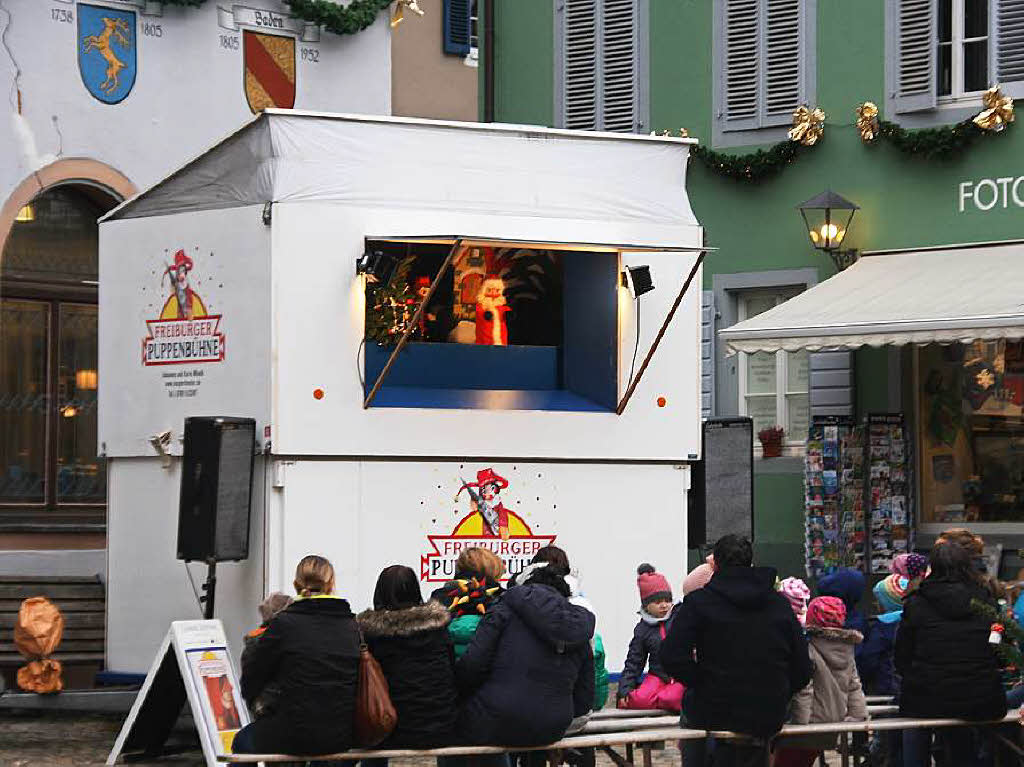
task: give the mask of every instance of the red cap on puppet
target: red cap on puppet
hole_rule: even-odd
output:
[[[656,601],[672,601],[671,587],[664,575],[657,573],[652,564],[644,563],[637,568],[638,575],[637,582],[641,600],[641,605],[645,606]]]

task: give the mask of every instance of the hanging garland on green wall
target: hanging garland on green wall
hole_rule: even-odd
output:
[[[984,93],[982,99],[984,108],[975,116],[953,125],[912,131],[904,129],[897,123],[879,119],[877,105],[866,101],[856,108],[856,128],[865,144],[875,143],[880,139],[887,141],[900,151],[912,156],[928,159],[945,159],[959,155],[978,139],[1000,133],[1014,121],[1014,103],[995,86]],[[739,155],[716,152],[701,144],[693,148],[692,155],[713,172],[734,180],[756,183],[776,175],[793,162],[808,148],[816,145],[823,136],[825,116],[821,110],[802,107],[794,113],[793,125],[788,139],[756,152]]]
[[[305,22],[319,25],[328,31],[338,35],[346,35],[358,33],[373,24],[380,13],[388,7],[395,0],[353,0],[346,7],[326,0],[282,0],[289,8],[293,16]],[[162,0],[163,4],[184,7],[201,7],[207,0]],[[399,7],[408,6],[412,11],[415,4],[399,0]],[[416,12],[422,15],[417,7]]]
[[[869,144],[883,138],[905,154],[929,159],[945,159],[962,153],[978,138],[1000,133],[1014,121],[1014,104],[1011,98],[1004,96],[997,85],[985,91],[982,97],[984,109],[973,117],[951,126],[910,131],[904,129],[896,123],[879,119],[877,106],[871,102],[864,102],[856,109],[857,119],[856,126],[862,140]]]
[[[820,108],[811,109],[802,105],[793,114],[793,127],[789,130],[787,139],[776,144],[767,149],[740,155],[732,155],[711,150],[702,144],[694,147],[692,154],[711,170],[731,179],[755,183],[776,175],[795,160],[805,148],[813,147],[823,138],[826,115]]]

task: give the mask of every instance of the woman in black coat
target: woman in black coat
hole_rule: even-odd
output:
[[[525,583],[510,589],[482,620],[466,652],[456,664],[456,679],[465,698],[459,721],[459,738],[471,743],[513,746],[533,746],[551,743],[561,738],[574,718],[586,714],[593,706],[594,688],[593,658],[590,642],[596,624],[592,612],[568,602],[569,588],[562,572],[553,566],[537,567]]]
[[[250,704],[270,683],[279,691],[273,708],[236,735],[233,746],[234,753],[282,753],[300,755],[318,755],[338,752],[351,748],[353,735],[352,723],[355,705],[360,641],[355,619],[346,600],[334,596],[334,572],[329,560],[315,555],[305,557],[297,567],[294,585],[299,597],[270,621],[265,631],[247,651],[242,664],[241,693]]]
[[[930,574],[906,600],[895,643],[895,666],[902,678],[899,704],[901,715],[917,717],[945,717],[981,721],[1001,719],[1006,713],[1006,700],[1002,685],[998,658],[993,646],[988,643],[991,620],[978,612],[972,600],[996,608],[995,602],[979,580],[968,551],[957,543],[947,542],[935,546],[930,557]],[[955,764],[967,767],[975,763],[969,731],[952,731],[943,734],[953,752]],[[907,766],[928,764],[927,743],[917,731],[909,730],[904,733],[904,761]]]
[[[457,715],[453,644],[448,632],[449,611],[436,601],[423,603],[416,574],[407,566],[395,565],[384,569],[378,579],[373,600],[374,608],[358,615],[357,620],[370,650],[382,667],[398,717],[395,731],[377,748],[431,748],[452,744]]]

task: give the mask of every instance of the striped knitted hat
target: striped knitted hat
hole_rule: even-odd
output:
[[[824,628],[843,628],[846,620],[846,609],[841,599],[834,597],[815,597],[808,605],[806,625]]]
[[[884,612],[892,612],[902,608],[902,603],[910,584],[909,579],[897,573],[893,573],[877,583],[873,588],[873,592]]]

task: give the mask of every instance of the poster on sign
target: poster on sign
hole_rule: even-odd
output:
[[[189,705],[207,765],[212,767],[218,763],[216,757],[231,753],[234,737],[250,720],[240,689],[223,627],[219,620],[174,621],[156,656],[144,683],[105,763],[113,766],[120,755],[141,752],[155,755],[162,751],[166,738],[186,701]]]

